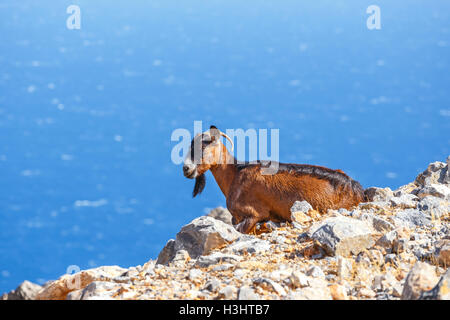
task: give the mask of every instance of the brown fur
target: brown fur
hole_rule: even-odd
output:
[[[239,224],[237,230],[243,233],[249,233],[257,223],[270,220],[279,222],[292,220],[290,209],[294,202],[305,200],[309,202],[313,208],[323,213],[330,209],[344,208],[348,209],[365,200],[362,187],[340,170],[334,170],[317,166],[289,164],[281,164],[278,173],[271,175],[261,175],[261,164],[239,165],[223,144],[218,140],[203,149],[203,159],[208,159],[197,166],[198,175],[203,174],[210,169],[215,179],[226,198],[226,204],[233,217],[233,224]]]

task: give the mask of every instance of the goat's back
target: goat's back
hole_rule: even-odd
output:
[[[334,170],[319,166],[300,164],[292,164],[278,163],[278,171],[272,175],[261,175],[261,167],[266,167],[275,164],[270,162],[258,162],[250,164],[241,164],[237,166],[240,178],[239,181],[240,186],[235,187],[251,190],[252,197],[264,203],[270,210],[273,221],[277,216],[281,220],[290,220],[290,208],[295,201],[300,200],[305,200],[309,202],[313,208],[321,212],[325,212],[329,209],[347,208],[348,209],[356,205],[364,200],[364,191],[361,185],[340,170]]]

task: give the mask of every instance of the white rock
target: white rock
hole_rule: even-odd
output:
[[[231,252],[237,254],[242,254],[243,252],[252,253],[259,253],[267,251],[271,249],[270,243],[268,241],[257,238],[252,236],[246,235],[241,235],[237,240],[226,248],[226,251]]]
[[[290,213],[300,212],[307,213],[314,208],[306,201],[295,201],[290,210],[292,212]]]
[[[230,285],[223,288],[219,291],[219,298],[222,298],[228,300],[235,299],[237,291],[236,287],[231,285]]]
[[[188,279],[191,280],[195,280],[203,276],[203,272],[201,270],[197,269],[191,269],[189,272]]]
[[[432,184],[444,183],[446,179],[446,175],[448,174],[448,167],[444,162],[435,161],[437,162],[430,163],[427,169],[423,172],[418,175],[415,180],[416,184],[422,187]],[[446,162],[449,162],[448,157]]]
[[[441,184],[430,184],[421,189],[418,193],[419,198],[423,198],[430,195],[436,197],[441,198],[445,200],[450,201],[450,188],[445,185]]]
[[[84,270],[74,274],[67,274],[61,277],[47,286],[41,291],[40,291],[36,297],[37,300],[64,300],[69,292],[84,288],[94,281],[111,281],[128,270],[117,266],[103,266],[97,268]]]
[[[199,256],[208,254],[214,249],[222,246],[233,241],[242,235],[231,226],[219,220],[206,216],[202,216],[194,220],[190,223],[182,227],[175,240],[169,241],[160,253],[158,257],[157,264],[166,264],[173,260],[176,253],[180,250],[185,250],[189,253],[190,257],[195,259]]]
[[[39,285],[26,280],[20,284],[16,289],[8,293],[7,293],[0,297],[0,300],[34,300],[38,292],[42,290],[42,287]]]
[[[223,207],[218,207],[212,210],[206,215],[221,221],[229,225],[232,225],[232,216],[228,209],[227,209]]]
[[[328,254],[346,256],[351,253],[356,254],[372,246],[374,242],[372,238],[373,230],[366,222],[351,218],[345,217],[337,217],[335,218],[329,218],[325,220],[312,236],[313,239],[318,241]]]
[[[201,256],[197,259],[196,264],[197,266],[202,267],[208,267],[208,266],[220,263],[234,263],[234,264],[242,260],[242,257],[237,255],[231,254],[226,254],[219,252],[213,252],[212,254],[205,256]]]
[[[403,209],[412,208],[416,208],[418,199],[418,197],[412,194],[404,194],[399,197],[392,197],[390,200],[391,205],[394,207],[403,208]]]
[[[437,284],[434,288],[429,291],[423,292],[420,297],[419,299],[422,300],[450,300],[450,269],[447,269],[446,273],[442,276]]]
[[[345,257],[339,256],[337,258],[337,273],[339,277],[343,278],[347,278],[351,276],[353,268],[352,264],[352,260],[344,258]]]
[[[257,278],[253,279],[253,283],[257,285],[259,285],[267,289],[271,290],[275,292],[279,295],[282,296],[286,295],[286,292],[282,286],[271,279],[265,278],[259,277],[261,278]]]
[[[401,298],[403,300],[417,300],[420,296],[423,291],[427,291],[432,289],[437,283],[439,279],[436,275],[435,268],[427,263],[421,262],[417,262],[411,269],[409,273],[406,278]]]
[[[370,202],[379,201],[387,201],[392,197],[394,196],[393,192],[390,188],[386,187],[387,188],[369,187],[371,188],[367,188],[364,192]]]
[[[426,215],[415,209],[406,209],[399,212],[393,217],[394,223],[397,227],[406,227],[410,228],[421,227],[431,224],[431,220]]]
[[[309,279],[304,273],[297,271],[293,271],[290,276],[290,278],[292,285],[296,288],[303,288],[309,286]]]
[[[251,287],[247,286],[243,286],[239,289],[238,294],[238,300],[258,300],[260,299],[259,295],[255,293],[255,292]]]
[[[308,269],[306,274],[309,276],[316,278],[325,278],[325,275],[321,268],[317,266],[313,266]]]
[[[95,281],[93,282],[92,282],[87,286],[82,291],[80,298],[80,300],[89,300],[94,297],[98,298],[101,297],[110,297],[113,293],[113,291],[118,289],[121,286],[116,283],[104,281]]]

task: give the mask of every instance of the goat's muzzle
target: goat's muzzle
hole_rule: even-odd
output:
[[[185,177],[191,179],[196,178],[197,174],[196,165],[192,164],[184,164],[183,169],[183,173]]]

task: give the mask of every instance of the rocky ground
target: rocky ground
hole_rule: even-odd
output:
[[[26,281],[14,291],[3,295],[3,299],[238,299],[333,299],[337,300],[384,299],[450,299],[450,157],[445,162],[434,162],[412,182],[393,191],[388,188],[368,188],[367,193],[371,202],[362,203],[352,210],[329,210],[326,215],[321,215],[312,209],[307,202],[296,202],[292,208],[293,223],[275,224],[270,222],[259,225],[254,235],[244,235],[236,231],[231,224],[231,216],[226,209],[218,208],[184,226],[173,240],[169,240],[156,260],[151,260],[142,265],[126,269],[115,266],[106,266],[82,271],[72,275],[66,275],[41,287]]]

